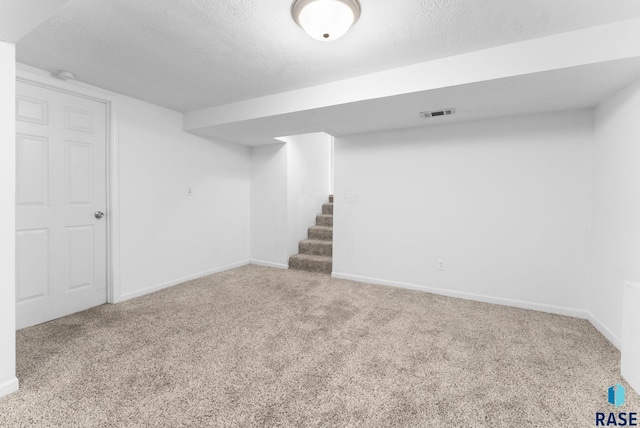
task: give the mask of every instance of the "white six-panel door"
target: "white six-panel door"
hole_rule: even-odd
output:
[[[95,212],[106,212],[106,107],[104,103],[18,81],[16,105],[16,321],[18,329],[44,322],[101,304],[106,303],[106,218],[96,218]]]

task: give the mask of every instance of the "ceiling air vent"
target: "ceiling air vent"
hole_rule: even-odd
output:
[[[421,112],[420,115],[423,118],[428,118],[451,115],[455,113],[455,109],[453,108],[449,108],[447,109],[439,110],[427,112]]]

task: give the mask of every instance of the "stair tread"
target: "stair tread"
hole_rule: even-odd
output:
[[[332,241],[324,240],[314,239],[310,238],[312,239],[307,239],[299,242],[309,244],[315,244],[331,246],[332,245]]]
[[[332,241],[333,237],[333,226],[321,226],[317,225],[309,228],[308,231],[308,239],[322,240],[325,241]]]
[[[333,257],[329,256],[322,256],[316,255],[302,254],[300,253],[295,255],[291,256],[291,258],[303,259],[306,260],[322,262],[331,262]]]

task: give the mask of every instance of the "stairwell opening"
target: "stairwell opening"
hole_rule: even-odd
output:
[[[333,162],[333,137],[325,133],[313,133],[278,138],[278,142],[271,145],[256,146],[251,149],[251,207],[250,222],[251,262],[255,264],[285,269],[302,269],[331,274],[333,251],[333,199],[328,199],[328,195],[332,194]]]
[[[333,195],[329,195],[328,202],[323,204],[321,214],[317,215],[315,225],[309,228],[307,239],[300,241],[298,245],[299,253],[290,257],[289,262],[290,269],[330,274],[332,270],[333,242]]]

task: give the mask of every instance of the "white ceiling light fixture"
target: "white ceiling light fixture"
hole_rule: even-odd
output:
[[[346,33],[359,19],[361,12],[361,8],[358,0],[295,0],[292,6],[292,15],[296,23],[308,34],[315,39],[323,41],[330,41],[338,39]]]

